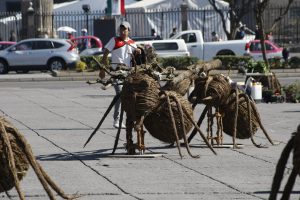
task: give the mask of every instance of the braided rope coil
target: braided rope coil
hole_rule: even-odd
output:
[[[0,123],[1,127],[3,125],[7,134],[8,134],[9,141],[12,148],[14,160],[15,160],[15,165],[18,179],[21,180],[24,178],[29,168],[29,163],[20,145],[23,145],[16,139],[15,135],[19,133],[18,132],[16,128],[9,122],[2,117],[0,117]],[[14,187],[14,180],[11,171],[10,161],[8,157],[7,147],[4,141],[4,133],[1,128],[0,131],[0,193],[6,191],[8,191]]]

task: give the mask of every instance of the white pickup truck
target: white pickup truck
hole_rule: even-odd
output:
[[[214,57],[218,55],[232,55],[241,56],[247,53],[251,55],[255,60],[263,60],[262,55],[260,47],[260,40],[234,40],[211,42],[204,42],[202,32],[199,30],[189,30],[187,31],[183,31],[176,34],[170,39],[183,39],[187,46],[188,51],[190,52],[190,56],[195,56],[202,60],[209,61]],[[269,58],[278,57],[282,57],[282,48],[278,47],[269,41],[266,41],[267,57]]]
[[[155,40],[141,41],[137,41],[136,44],[139,45],[150,45],[153,47],[154,47],[156,54],[160,57],[164,57],[183,56],[190,56],[190,54],[188,50],[184,40],[180,39],[171,39],[173,40],[167,39],[169,40]]]

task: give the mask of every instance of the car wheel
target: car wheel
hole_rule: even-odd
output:
[[[65,69],[65,64],[64,60],[63,60],[59,58],[53,58],[55,59],[51,59],[48,64],[49,69],[52,71],[59,71],[63,69],[64,67]]]
[[[225,49],[220,51],[215,55],[219,56],[226,55],[234,55],[236,54],[232,51],[227,49]]]
[[[8,73],[8,67],[7,63],[3,60],[0,60],[0,74],[4,74]]]

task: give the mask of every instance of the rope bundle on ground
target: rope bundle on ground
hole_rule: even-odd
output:
[[[74,199],[80,197],[76,195],[70,196],[65,194],[51,179],[41,166],[36,160],[33,154],[30,146],[22,135],[12,124],[2,117],[0,115],[0,193],[5,191],[8,196],[7,191],[15,187],[21,200],[25,200],[25,196],[21,190],[19,181],[20,182],[25,175],[28,169],[30,164],[37,176],[48,196],[50,200],[55,200],[54,194],[52,193],[51,188],[60,196],[65,199]]]
[[[0,126],[1,124],[0,133],[0,193],[5,191],[9,191],[11,189],[15,186],[15,183],[13,175],[11,171],[12,169],[12,157],[8,156],[9,154],[9,150],[8,145],[10,145],[12,150],[13,159],[14,159],[16,173],[19,181],[20,180],[21,181],[25,176],[29,168],[29,164],[25,154],[21,147],[22,144],[19,139],[15,136],[18,134],[16,130],[12,125],[12,124],[7,121],[3,118],[1,116],[0,121]],[[7,134],[7,137],[9,141],[9,143],[7,143],[8,141],[5,141],[5,137],[4,134]]]

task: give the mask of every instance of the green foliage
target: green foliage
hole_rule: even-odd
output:
[[[283,67],[283,63],[281,61],[281,57],[276,57],[268,59],[269,63],[271,69],[274,69]]]
[[[289,61],[289,66],[290,64],[291,68],[300,68],[300,57],[298,57],[294,56],[296,57],[291,57]]]
[[[268,73],[269,71],[269,70],[264,61],[258,61],[256,62],[252,60],[253,61],[249,61],[246,66],[247,66],[247,72],[250,73]]]
[[[166,67],[170,66],[174,67],[178,70],[186,70],[188,66],[189,66],[198,62],[198,58],[196,57],[173,57],[161,58],[162,57],[158,58],[158,63],[160,63],[162,67]]]
[[[298,81],[295,82],[289,85],[283,87],[283,91],[285,92],[286,96],[286,101],[289,102],[293,102],[295,103],[300,101],[300,82]]]
[[[80,58],[82,62],[86,63],[87,67],[87,69],[91,71],[96,70],[100,69],[99,68],[99,67],[96,62],[92,59],[92,56],[80,56],[82,57]],[[93,56],[98,62],[101,62],[102,58],[102,56]]]
[[[250,62],[251,58],[252,57],[246,56],[239,56],[227,55],[223,55],[221,56],[217,56],[213,58],[216,59],[220,59],[222,63],[222,67],[225,69],[238,69],[242,62],[244,64]]]

